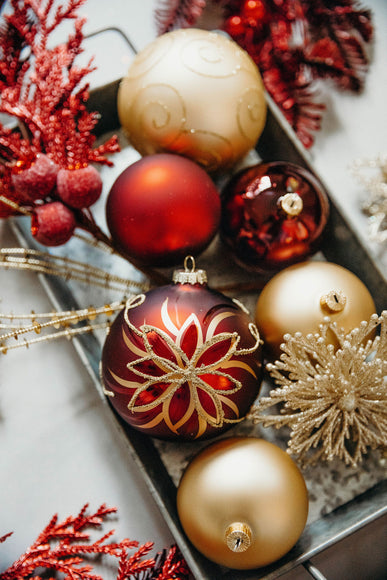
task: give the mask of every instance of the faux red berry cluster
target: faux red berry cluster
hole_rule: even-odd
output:
[[[80,210],[89,207],[99,199],[102,191],[102,181],[99,173],[96,168],[90,165],[73,168],[61,168],[45,154],[38,154],[32,163],[27,166],[15,166],[11,178],[13,188],[20,202],[26,206],[32,205],[31,232],[37,241],[47,246],[56,246],[66,243],[73,235],[77,222],[75,210]]]

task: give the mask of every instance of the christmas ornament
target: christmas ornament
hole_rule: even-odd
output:
[[[264,127],[266,115],[266,105],[263,87],[259,71],[246,52],[230,39],[220,34],[197,29],[175,31],[160,36],[137,55],[119,89],[117,104],[120,121],[132,145],[143,155],[165,152],[177,153],[190,158],[202,165],[210,172],[230,168],[255,145]]]
[[[258,299],[256,309],[256,322],[269,356],[278,358],[280,354],[280,348],[284,335],[299,332],[305,334],[317,332],[325,317],[329,317],[347,332],[358,326],[364,320],[368,320],[371,315],[375,313],[375,304],[369,291],[360,279],[350,271],[334,263],[314,261],[310,261],[291,266],[276,274],[264,287]],[[328,332],[327,337],[334,342],[334,336]]]
[[[251,57],[259,68],[266,89],[295,131],[304,146],[310,147],[314,140],[313,133],[320,128],[322,115],[325,105],[316,99],[318,84],[323,80],[332,80],[341,89],[360,92],[364,84],[369,62],[369,45],[373,36],[373,30],[370,10],[364,9],[354,0],[339,0],[335,2],[324,0],[300,0],[296,2],[292,0],[245,0],[238,2],[231,0],[213,1],[199,0],[159,0],[155,13],[156,26],[160,35],[176,28],[194,27],[199,21],[206,22],[207,15],[211,21],[211,7],[215,4],[218,9],[216,27],[225,30]],[[210,8],[206,15],[207,4]]]
[[[211,560],[221,565],[237,569],[250,569],[267,565],[279,559],[291,549],[300,537],[306,523],[308,511],[308,494],[303,476],[291,458],[279,447],[262,439],[241,437],[224,439],[212,444],[198,454],[188,466],[182,477],[177,494],[177,510],[183,529],[196,548]]]
[[[53,570],[59,571],[68,578],[76,578],[80,580],[103,580],[101,576],[94,574],[93,566],[89,563],[91,554],[96,555],[109,555],[117,564],[117,573],[116,580],[136,579],[157,578],[157,580],[187,580],[190,574],[189,570],[177,547],[173,546],[167,551],[159,552],[155,558],[143,558],[149,554],[153,546],[153,542],[147,542],[140,546],[138,542],[126,538],[117,542],[109,541],[114,532],[113,529],[96,539],[92,540],[88,529],[100,529],[108,516],[117,512],[117,508],[111,508],[103,504],[94,512],[90,513],[86,503],[76,516],[71,515],[61,522],[55,514],[26,552],[0,575],[0,580],[19,580],[23,578],[41,578],[33,572],[41,573],[44,569],[49,575]],[[0,537],[0,544],[6,541],[13,532]],[[112,571],[109,561],[109,577]]]
[[[369,236],[372,241],[382,244],[387,241],[387,154],[382,154],[373,159],[357,159],[352,165],[351,170],[356,180],[362,184],[368,192],[368,198],[363,202],[362,207],[363,213],[369,217]],[[373,173],[367,176],[365,172],[366,168]]]
[[[259,163],[240,171],[227,183],[222,193],[222,216],[220,229],[222,238],[234,255],[237,261],[244,267],[267,275],[306,258],[317,250],[328,218],[329,204],[327,196],[321,185],[310,172],[295,164],[284,162]]]
[[[101,375],[105,393],[121,417],[137,429],[156,437],[192,439],[217,435],[242,419],[257,395],[261,380],[261,352],[259,336],[246,311],[238,304],[207,286],[205,271],[194,269],[194,260],[190,257],[186,259],[184,270],[177,270],[174,275],[174,283],[151,290],[128,301],[125,307],[113,323],[104,345],[102,354]]]
[[[385,384],[387,369],[387,310],[379,316],[375,314],[348,333],[339,327],[339,323],[327,321],[320,325],[319,333],[305,335],[298,333],[285,336],[280,359],[266,366],[278,387],[272,390],[269,397],[262,397],[248,416],[256,423],[277,427],[288,426],[291,430],[287,451],[298,456],[299,460],[305,463],[315,463],[319,461],[330,461],[336,457],[354,467],[361,461],[362,457],[369,449],[387,448],[387,393]],[[278,414],[268,414],[267,410],[273,406]],[[335,336],[336,350],[331,342],[331,334]],[[375,331],[380,325],[380,335],[375,336]]]
[[[169,266],[181,263],[187,253],[197,255],[207,247],[214,237],[218,229],[220,218],[220,196],[212,180],[204,170],[191,160],[172,154],[156,154],[140,159],[124,170],[112,186],[106,202],[106,214],[108,227],[116,246],[123,249],[127,255],[144,264],[156,266]]]

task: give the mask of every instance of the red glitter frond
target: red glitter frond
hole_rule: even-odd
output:
[[[96,139],[93,132],[99,117],[97,113],[87,111],[88,84],[84,82],[85,77],[95,69],[91,60],[83,67],[75,66],[76,57],[82,53],[84,19],[78,18],[77,11],[86,0],[69,0],[66,6],[54,7],[53,1],[31,0],[22,1],[10,0],[10,5],[13,11],[4,15],[0,31],[0,88],[2,96],[0,110],[18,121],[18,127],[11,132],[0,125],[1,147],[8,162],[24,160],[28,146],[32,154],[45,153],[60,167],[82,167],[91,162],[102,164],[112,164],[105,155],[117,151],[117,142],[111,140],[95,152],[93,148]],[[74,20],[74,32],[64,44],[50,48],[48,44],[51,33],[68,18]],[[12,135],[22,128],[23,141]]]
[[[38,536],[35,542],[6,570],[0,574],[0,580],[18,580],[29,577],[38,569],[43,569],[47,571],[60,571],[68,578],[76,578],[80,580],[103,580],[101,576],[94,574],[92,565],[85,563],[85,559],[95,554],[104,554],[115,558],[118,564],[117,580],[126,580],[130,577],[134,580],[146,579],[153,580],[188,580],[189,570],[176,547],[172,547],[168,552],[164,551],[157,555],[155,559],[143,559],[153,549],[153,543],[148,542],[139,547],[138,542],[125,539],[118,542],[109,541],[115,530],[112,530],[92,541],[88,529],[101,527],[107,516],[116,512],[116,508],[110,508],[103,504],[93,513],[88,513],[87,503],[76,516],[69,516],[61,522],[55,514],[48,524]],[[4,542],[11,534],[7,534],[0,538],[0,543]],[[133,555],[129,555],[127,551],[136,549]]]
[[[171,31],[174,28],[187,28],[194,25],[201,15],[206,4],[206,0],[172,0],[170,1],[162,0],[159,7],[156,8],[155,15],[156,26],[159,34]]]

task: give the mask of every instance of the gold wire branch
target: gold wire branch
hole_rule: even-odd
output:
[[[110,325],[110,321],[107,320],[101,323],[83,326],[78,328],[67,328],[63,330],[40,337],[27,340],[8,346],[0,346],[0,354],[7,354],[8,350],[13,350],[17,348],[24,347],[29,348],[31,345],[42,342],[45,342],[62,338],[66,338],[70,340],[74,337],[81,334],[90,333],[102,329],[107,329]]]
[[[100,268],[94,267],[89,264],[33,249],[15,248],[0,248],[0,267],[6,269],[27,270],[45,274],[63,277],[66,281],[72,280],[115,291],[122,293],[126,293],[132,288],[143,290],[149,289],[148,283],[140,282],[111,274]]]
[[[0,195],[0,202],[3,203],[8,206],[12,209],[21,214],[29,216],[31,215],[31,211],[30,211],[3,195]]]
[[[11,330],[0,336],[0,353],[5,354],[10,350],[23,346],[29,346],[37,342],[46,341],[63,337],[71,338],[73,336],[81,333],[90,332],[99,328],[107,328],[110,324],[109,318],[102,323],[82,325],[77,328],[68,328],[71,326],[75,326],[87,320],[91,321],[102,315],[108,317],[124,307],[124,302],[117,301],[100,307],[91,307],[82,309],[51,313],[45,313],[37,314],[33,312],[26,315],[22,315],[0,314],[0,319],[7,320],[31,320],[31,322],[25,325],[16,326],[9,323],[1,323],[0,328]],[[41,332],[53,328],[57,329],[57,331],[39,338],[25,340],[12,345],[6,343],[11,339],[17,340],[23,335],[33,332],[37,334],[41,334]]]

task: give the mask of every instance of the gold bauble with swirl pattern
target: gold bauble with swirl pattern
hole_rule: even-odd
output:
[[[117,105],[120,122],[132,146],[143,155],[167,152],[183,155],[203,166],[209,173],[230,168],[254,147],[263,130],[266,118],[266,104],[263,84],[258,69],[250,56],[233,41],[220,33],[190,28],[177,30],[163,34],[138,53],[119,87]]]
[[[303,531],[308,515],[308,493],[302,473],[287,453],[271,442],[252,437],[233,437],[217,441],[203,450],[190,462],[183,475],[178,488],[177,503],[179,519],[186,534],[195,547],[209,559],[221,565],[236,569],[251,569],[268,565],[285,555],[296,543]]]

